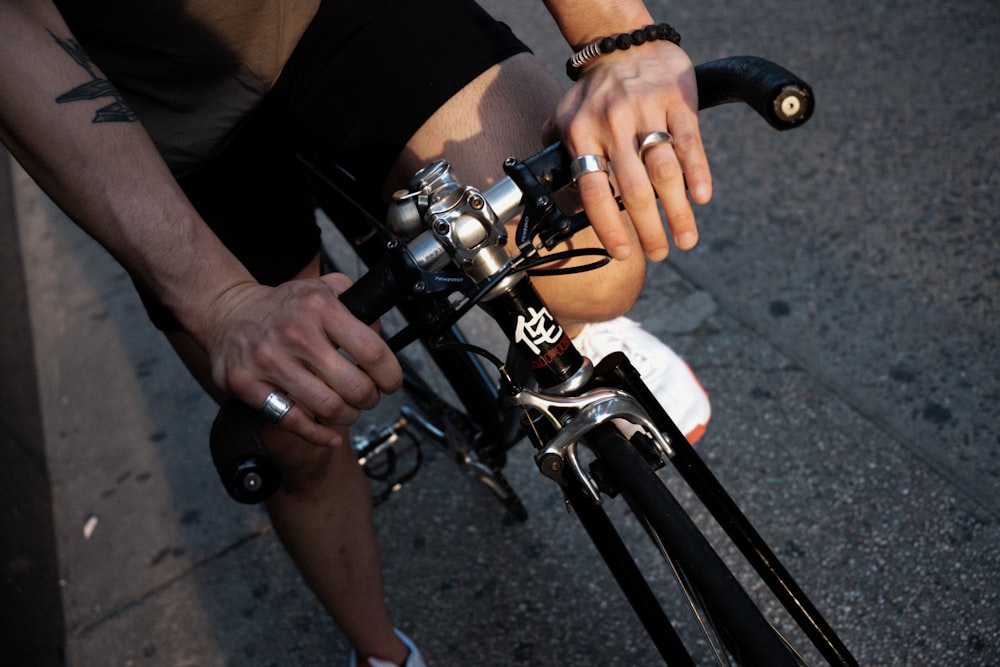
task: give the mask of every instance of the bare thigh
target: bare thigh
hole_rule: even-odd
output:
[[[489,69],[455,95],[427,121],[410,140],[393,169],[386,185],[387,193],[405,185],[416,170],[434,160],[447,159],[453,166],[459,180],[484,188],[503,177],[502,163],[508,156],[527,157],[544,148],[542,137],[544,127],[564,89],[537,59],[529,54],[519,54]],[[633,258],[623,262],[613,262],[599,270],[567,278],[554,277],[537,280],[536,285],[551,309],[569,322],[605,320],[617,316],[632,306],[644,280],[645,262],[642,252],[633,252]],[[600,247],[596,236],[588,230],[573,239],[573,247]]]

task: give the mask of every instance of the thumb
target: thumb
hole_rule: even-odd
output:
[[[561,138],[557,123],[554,118],[550,116],[543,125],[542,130],[542,139],[544,144],[547,145],[554,143],[560,140]]]
[[[347,290],[353,284],[353,280],[349,277],[340,273],[330,273],[318,277],[326,286],[338,296]]]

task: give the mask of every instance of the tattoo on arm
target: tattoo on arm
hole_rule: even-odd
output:
[[[103,98],[112,98],[113,102],[97,110],[93,119],[92,123],[119,122],[135,122],[137,117],[111,82],[96,73],[92,62],[83,50],[79,43],[71,39],[63,39],[50,32],[49,33],[60,47],[82,68],[90,75],[91,80],[72,89],[58,96],[55,101],[61,104],[85,100],[95,100]]]

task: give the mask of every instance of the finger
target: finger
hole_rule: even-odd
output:
[[[285,350],[289,355],[272,373],[271,381],[283,387],[315,416],[324,421],[336,424],[351,425],[360,417],[360,411],[375,407],[380,398],[380,390],[394,391],[401,382],[401,371],[395,358],[375,332],[359,321],[351,317],[332,320],[322,320],[314,335],[304,336],[298,331],[296,340],[286,336],[284,340]],[[343,353],[337,347],[338,341],[344,341]],[[357,357],[363,358],[365,366],[358,366]],[[364,344],[358,342],[362,338],[370,339]]]
[[[670,130],[673,136],[672,145],[685,177],[686,185],[692,200],[699,204],[705,204],[710,201],[712,194],[712,179],[708,161],[700,133],[697,115],[693,110],[672,114],[670,118]]]
[[[300,404],[305,407],[312,416],[326,423],[350,426],[359,419],[361,410],[371,409],[379,402],[379,393],[373,381],[352,363],[341,355],[337,355],[339,359],[332,368],[328,364],[321,372],[316,370],[308,373],[299,373],[296,377],[296,383],[289,393],[297,398]],[[303,364],[309,366],[308,361]]]
[[[570,170],[582,205],[593,230],[601,243],[613,258],[623,260],[629,257],[632,251],[632,241],[621,215],[610,180],[610,167],[601,152],[594,151],[588,152],[575,149],[568,144],[569,153],[578,156],[573,159]]]
[[[272,411],[268,412],[264,407],[260,410],[266,423],[290,432],[312,443],[323,446],[341,446],[344,442],[343,434],[338,430],[317,422],[313,416],[301,406],[292,402],[280,415]],[[263,406],[273,392],[281,396],[285,392],[276,391],[274,386],[261,383],[259,391],[267,391],[267,397],[261,400],[259,405]]]
[[[349,276],[339,273],[329,273],[318,277],[334,294],[338,296],[350,288],[353,283]]]
[[[295,406],[282,420],[279,427],[317,445],[336,447],[344,444],[344,439],[340,430],[324,424],[317,420],[299,406]]]
[[[350,426],[360,418],[360,410],[375,406],[378,400],[378,392],[371,379],[352,363],[334,350],[334,368],[323,367],[315,362],[315,357],[304,353],[296,346],[286,343],[283,348],[286,355],[277,360],[262,363],[257,366],[262,386],[280,387],[286,395],[297,403],[288,414],[299,410],[304,411],[309,419],[320,419],[330,424]],[[286,424],[287,415],[281,419],[282,427]],[[329,342],[324,339],[322,344],[330,348]],[[300,421],[294,417],[293,422]]]
[[[713,187],[710,169],[704,152],[699,143],[699,147],[693,158],[679,153],[679,157],[684,171],[686,184],[692,200],[698,204],[707,204],[712,199]]]
[[[689,249],[697,243],[697,228],[694,214],[687,196],[685,184],[685,175],[675,151],[670,143],[663,143],[647,149],[644,153],[643,157],[649,180],[654,188],[663,208],[665,216],[676,246],[681,249]]]
[[[630,143],[627,148],[623,147],[616,155],[615,174],[622,200],[645,254],[652,260],[657,261],[666,257],[669,247],[661,216],[657,204],[657,195],[645,165],[640,160],[635,146]]]
[[[369,327],[346,312],[339,315],[348,316],[346,320],[336,317],[337,313],[331,311],[323,323],[328,339],[337,346],[341,347],[374,382],[377,388],[386,393],[392,393],[402,386],[402,371],[397,358],[379,334],[378,322]],[[341,294],[347,286],[341,281],[330,281],[329,284],[336,294]],[[337,305],[346,311],[342,303]]]
[[[338,352],[334,342],[328,335],[327,330],[338,331],[341,337],[372,336],[379,342],[377,335],[360,322],[345,314],[337,330],[333,324],[324,322],[326,310],[316,311],[310,307],[323,297],[321,290],[310,294],[300,302],[302,309],[299,313],[314,312],[319,322],[299,321],[290,317],[272,326],[272,337],[262,342],[254,349],[252,367],[257,369],[255,378],[282,388],[312,415],[335,423],[350,424],[357,420],[358,410],[372,407],[378,402],[379,394],[375,382],[350,360]],[[331,297],[324,304],[328,310],[343,309],[343,305]]]
[[[353,320],[345,325],[342,321],[328,321],[323,324],[332,344],[339,345],[342,352],[333,351],[328,353],[320,366],[327,369],[323,376],[329,381],[340,383],[332,386],[341,387],[341,393],[348,401],[364,409],[370,409],[378,399],[379,392],[392,393],[402,386],[402,371],[397,358],[376,331],[357,320]]]
[[[376,358],[389,369],[382,372],[381,384],[391,389],[394,378],[392,367],[399,365],[378,334],[348,313],[333,291],[314,283],[310,289],[300,283],[292,315],[273,323],[268,337],[254,348],[252,367],[257,369],[255,378],[282,388],[313,416],[332,423],[350,425],[358,419],[360,410],[374,407],[379,399],[379,387],[375,379],[337,349],[338,343],[344,341],[351,353],[363,358]],[[328,284],[343,284],[342,279],[333,278]],[[378,365],[374,362],[368,362],[370,369]],[[235,372],[242,375],[245,370],[239,369]]]
[[[592,173],[580,176],[576,183],[582,205],[594,231],[603,246],[614,259],[625,260],[631,255],[633,247],[631,238],[623,220],[607,174],[603,173]]]

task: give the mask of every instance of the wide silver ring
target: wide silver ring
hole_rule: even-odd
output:
[[[604,157],[594,154],[586,154],[575,157],[571,162],[570,167],[571,176],[574,183],[584,174],[600,172],[608,173],[608,164]]]
[[[654,131],[645,136],[641,141],[639,147],[639,158],[643,160],[645,152],[656,145],[673,143],[673,137],[669,132],[661,131]]]
[[[284,416],[292,407],[295,404],[277,392],[270,392],[264,401],[261,410],[261,414],[266,421],[272,424],[277,425]]]

